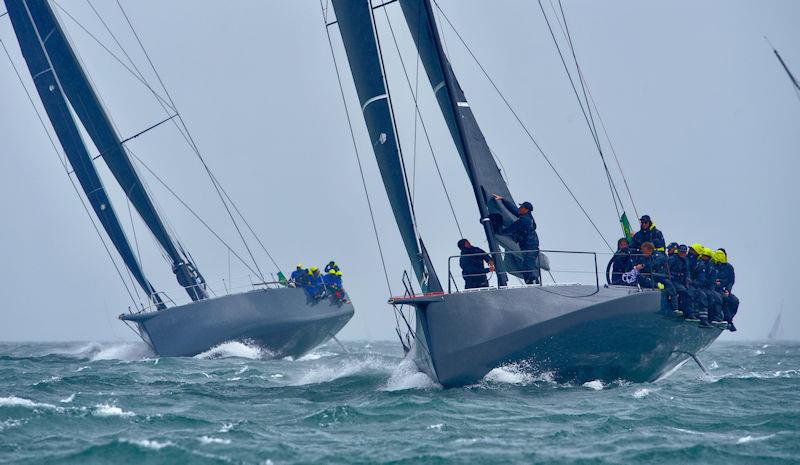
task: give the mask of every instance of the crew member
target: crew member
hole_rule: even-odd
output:
[[[661,231],[656,228],[649,215],[643,215],[640,220],[641,229],[635,233],[629,245],[630,249],[639,250],[644,242],[651,242],[657,250],[664,251],[665,245],[664,237]]]
[[[703,284],[706,278],[705,262],[699,258],[704,249],[701,244],[695,243],[690,246],[687,258],[689,266],[689,294],[692,302],[693,312],[691,320],[698,319],[700,327],[712,327],[708,322],[708,300],[706,294],[703,289]]]
[[[713,251],[708,248],[704,247],[701,256],[701,261],[705,263],[705,278],[703,281],[703,289],[706,295],[708,307],[708,315],[711,323],[718,325],[723,323],[722,302],[722,294],[716,291],[716,280],[717,274],[715,265],[712,261],[713,255]]]
[[[490,272],[494,272],[494,263],[491,257],[483,249],[474,246],[466,239],[460,239],[457,244],[461,254],[459,260],[459,264],[462,270],[462,276],[464,280],[465,289],[481,288],[488,287],[489,283],[486,274]],[[488,268],[484,268],[484,262],[487,264]]]
[[[739,300],[731,291],[735,281],[735,275],[734,268],[728,261],[725,249],[721,248],[714,252],[714,259],[717,269],[717,274],[715,283],[716,287],[716,291],[722,295],[723,302],[722,306],[723,316],[728,325],[728,329],[733,332],[737,330],[733,323],[733,318],[737,313],[739,305]]]
[[[318,300],[325,296],[325,285],[319,270],[318,268],[312,266],[309,270],[307,276],[308,281],[305,287],[305,290],[311,299]]]
[[[308,281],[308,277],[309,271],[304,268],[302,264],[298,263],[296,267],[296,270],[291,273],[290,277],[289,286],[292,287],[302,287],[306,285]]]
[[[517,217],[517,220],[506,228],[502,229],[501,234],[511,235],[517,243],[522,251],[522,268],[521,273],[526,284],[540,283],[538,263],[539,247],[539,239],[536,231],[537,225],[531,213],[533,208],[532,204],[528,201],[521,203],[517,209],[512,202],[495,193],[493,195],[494,199],[500,200],[509,211]]]
[[[324,271],[326,274],[330,272],[330,270],[339,271],[339,266],[332,260],[325,266]]]
[[[676,292],[676,297],[670,300],[672,310],[676,315],[688,318],[692,315],[691,302],[688,291],[688,262],[686,257],[688,250],[686,245],[678,245],[674,243],[668,247],[669,254],[668,265],[671,280]]]
[[[622,280],[622,275],[632,269],[633,265],[627,238],[624,237],[619,239],[617,243],[618,247],[617,250],[611,259],[608,267],[611,271],[611,285],[631,285]]]
[[[639,262],[633,267],[640,272],[637,277],[637,283],[643,288],[647,288],[658,289],[662,291],[662,299],[667,301],[671,298],[675,298],[675,289],[667,273],[667,257],[663,252],[657,251],[651,242],[646,242],[641,245],[642,256],[635,261]],[[661,307],[666,309],[668,304]]]

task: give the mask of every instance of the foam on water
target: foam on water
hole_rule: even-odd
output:
[[[317,360],[328,357],[334,357],[338,355],[337,353],[326,351],[319,351],[315,350],[304,355],[296,359],[298,361],[312,361]]]
[[[17,397],[12,395],[7,397],[0,397],[0,407],[21,407],[34,409],[36,408],[55,409],[59,409],[54,405],[46,403],[38,403],[29,399]]]
[[[94,407],[93,414],[100,417],[130,417],[135,416],[135,413],[131,411],[126,411],[116,406],[108,404],[99,404]]]
[[[71,395],[66,398],[58,400],[60,401],[58,402],[65,403],[71,403],[75,398],[76,394],[74,393],[71,394]]]
[[[231,444],[231,440],[229,439],[220,438],[205,436],[205,435],[198,438],[201,443],[206,445],[211,444]]]
[[[652,391],[651,389],[647,388],[638,388],[632,395],[633,397],[637,399],[641,399],[648,396]]]
[[[156,450],[160,450],[166,447],[173,446],[174,443],[167,441],[160,441],[144,439],[139,440],[122,440],[125,442],[132,444],[145,449]]]
[[[354,359],[349,359],[336,365],[317,365],[303,373],[299,379],[289,384],[298,386],[312,384],[318,384],[330,382],[342,378],[349,377],[360,374],[379,373],[391,373],[393,366],[374,356],[365,356],[365,357]]]
[[[399,391],[413,389],[431,389],[442,388],[436,383],[426,374],[420,371],[414,362],[408,358],[405,358],[393,369],[390,376],[382,390],[387,391]]]
[[[764,436],[754,436],[748,435],[740,438],[735,442],[738,444],[744,444],[752,442],[758,442],[767,440],[775,437],[775,434],[771,434]]]
[[[213,347],[210,349],[195,356],[196,359],[209,359],[232,358],[243,358],[255,360],[270,358],[272,354],[268,351],[251,342],[229,341]]]
[[[590,389],[598,391],[604,389],[605,386],[601,380],[594,380],[585,383],[584,382],[582,386]]]
[[[88,359],[93,362],[95,361],[108,360],[137,361],[153,357],[153,353],[147,345],[142,342],[131,342],[109,343],[90,342],[76,347],[54,352],[57,354],[70,356],[82,359]],[[89,367],[80,367],[79,372]]]

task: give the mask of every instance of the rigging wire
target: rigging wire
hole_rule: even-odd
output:
[[[471,57],[497,93],[505,105],[526,134],[528,138],[534,145],[540,154],[565,188],[594,229],[609,249],[609,250],[614,251],[609,242],[589,214],[545,152],[523,121],[492,78],[458,31],[445,13],[438,4],[438,2],[434,2],[436,6],[450,27],[454,32]]]
[[[173,109],[178,116],[178,120],[185,131],[191,147],[200,161],[209,177],[222,203],[254,265],[258,272],[257,274],[264,282],[265,279],[251,250],[251,249],[225,199],[227,197],[230,201],[230,197],[222,193],[224,190],[221,185],[212,172],[201,153],[190,132],[187,125],[182,117],[163,80],[157,70],[125,10],[119,0],[115,0],[144,55],[155,75]],[[236,206],[231,200],[231,205]],[[239,208],[235,208],[237,212]]]
[[[326,34],[337,78],[339,88],[352,141],[354,150],[369,211],[373,230],[377,245],[379,250],[379,254],[388,291],[391,296],[392,291],[382,246],[375,219],[371,200],[365,178],[362,164],[354,132],[341,77],[329,29],[327,26],[327,9],[322,0],[320,0],[320,6],[322,11]]]
[[[460,237],[464,237],[461,227],[454,209],[454,205],[448,190],[445,184],[442,173],[437,160],[427,128],[421,114],[418,102],[418,96],[413,91],[405,63],[400,52],[399,46],[388,13],[384,8],[384,12],[394,43],[406,80],[408,86],[413,98],[415,107],[415,114],[419,115],[419,120],[426,138],[436,170],[449,205],[451,213],[459,233]]]
[[[90,220],[94,229],[98,236],[122,283],[134,306],[137,306],[137,301],[134,297],[111,251],[93,217],[73,178],[68,174],[69,170],[66,159],[62,157],[52,136],[30,92],[27,87],[3,40],[0,38],[0,44],[14,71],[29,101],[35,112],[40,123],[64,169],[71,184],[83,208]],[[129,278],[134,287],[133,279],[128,269]],[[142,305],[140,301],[138,305]]]
[[[560,47],[549,19],[540,0],[537,1],[539,5],[552,39],[560,58],[565,71],[566,72],[572,88],[578,102],[585,121],[588,127],[601,159],[605,172],[611,193],[617,215],[619,217],[619,210],[617,202],[620,198],[607,165],[600,142],[593,124],[590,110],[588,113],[578,91],[573,78]],[[568,30],[565,30],[566,37],[569,37]]]

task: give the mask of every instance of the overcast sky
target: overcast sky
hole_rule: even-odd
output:
[[[606,2],[565,0],[564,5],[577,56],[625,171],[639,213],[649,213],[669,241],[725,247],[738,275],[734,292],[740,297],[739,332],[724,339],[764,339],[784,300],[784,336],[799,337],[800,315],[791,291],[796,288],[800,147],[800,102],[763,36],[768,36],[797,76],[800,70],[800,1]],[[392,339],[394,323],[382,270],[318,2],[317,0],[228,2],[186,1],[126,1],[122,2],[207,161],[286,273],[298,262],[321,266],[332,257],[341,264],[357,314],[340,335],[349,339]],[[0,340],[118,340],[134,338],[116,318],[131,303],[8,61],[0,55],[0,312]],[[441,6],[611,243],[621,235],[603,169],[536,1],[439,0]],[[443,28],[448,53],[487,140],[501,162],[516,199],[532,201],[543,248],[609,252],[448,26]],[[413,104],[387,21],[391,22],[412,81],[416,71],[416,55],[397,3],[376,14],[407,164],[416,162],[414,194],[421,231],[443,281],[459,236],[420,127],[415,157]],[[127,144],[239,251],[243,248],[197,159],[172,127],[161,126]],[[61,12],[61,18],[123,138],[136,133],[164,117],[149,91]],[[400,293],[400,277],[408,262],[381,184],[335,26],[331,32],[394,293]],[[484,245],[472,192],[423,74],[418,97],[423,117],[465,236]],[[228,252],[149,175],[144,175],[159,204],[209,282],[219,290],[228,278]],[[131,230],[127,204],[108,175],[105,181],[131,237],[135,228],[146,273],[157,287],[177,296],[175,278],[139,222]],[[114,2],[93,2],[141,69],[147,64]],[[61,0],[60,5],[121,57],[119,50],[85,1]],[[32,85],[7,16],[0,19],[0,35],[31,90]],[[247,272],[233,260],[230,267],[234,286],[247,284]],[[262,269],[275,271],[263,253],[255,250]]]

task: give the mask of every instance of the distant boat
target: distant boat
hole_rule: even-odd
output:
[[[775,340],[781,338],[783,334],[782,320],[783,308],[783,301],[781,304],[781,308],[773,323],[773,324],[768,334],[768,340]]]
[[[127,268],[132,281],[144,291],[148,303],[138,303],[135,310],[119,316],[125,322],[134,324],[139,335],[160,356],[193,356],[223,342],[233,340],[250,340],[278,356],[299,356],[332,338],[354,315],[353,304],[325,299],[318,301],[307,297],[303,289],[286,287],[284,282],[267,282],[253,260],[259,278],[248,292],[214,294],[185,248],[168,229],[132,162],[125,143],[116,130],[47,0],[4,0],[23,55],[47,115],[75,178],[110,241]],[[135,249],[129,241],[94,164],[96,157],[102,159],[153,236],[191,302],[178,306],[163,292],[157,290],[146,277]],[[81,129],[88,135],[99,154],[92,158]],[[180,117],[177,111],[167,119]]]
[[[530,360],[540,371],[552,371],[559,380],[581,383],[597,379],[608,381],[623,379],[639,382],[652,381],[666,375],[708,346],[721,334],[721,328],[703,328],[681,319],[664,318],[664,306],[660,291],[630,287],[600,285],[596,254],[581,252],[555,251],[552,256],[574,256],[582,253],[593,259],[596,282],[591,285],[561,284],[509,285],[509,278],[522,272],[517,243],[499,232],[517,218],[491,195],[497,192],[513,203],[513,198],[443,49],[431,0],[398,0],[427,76],[473,188],[480,221],[497,268],[497,286],[463,291],[451,288],[452,277],[448,266],[448,289],[443,289],[418,230],[393,117],[391,98],[385,80],[380,42],[374,22],[373,9],[392,7],[390,0],[372,7],[368,1],[331,0],[337,19],[326,24],[338,26],[370,139],[391,206],[422,294],[390,298],[394,306],[408,305],[414,307],[414,329],[407,323],[410,346],[401,340],[419,368],[445,387],[469,385],[480,380],[491,370],[504,364]]]

